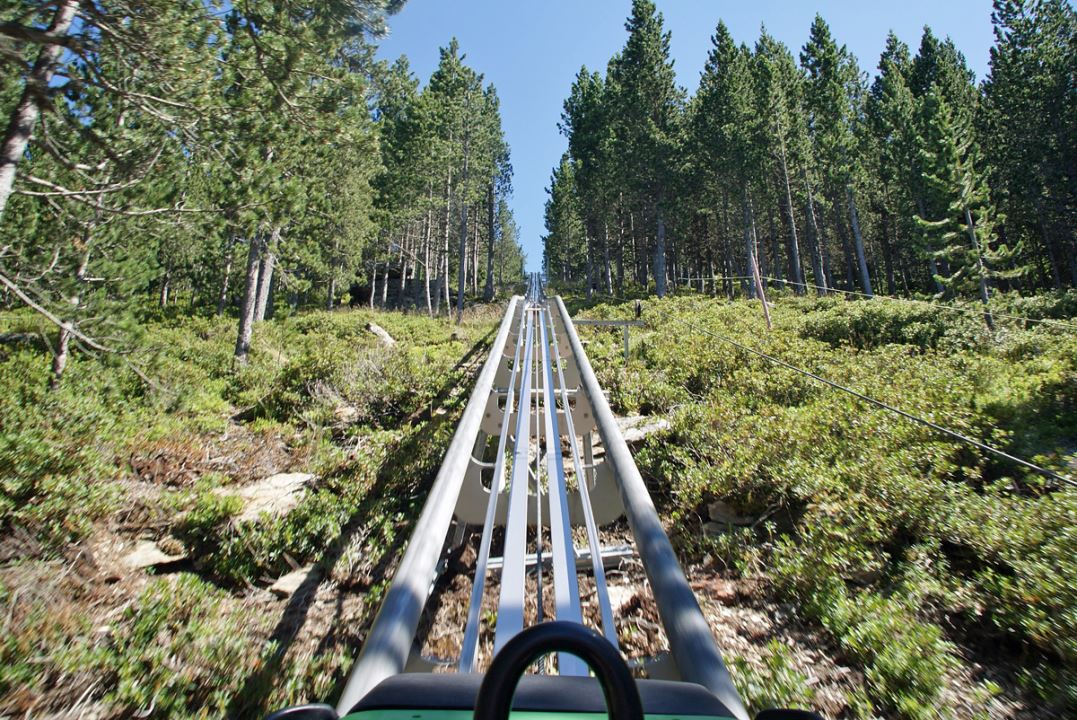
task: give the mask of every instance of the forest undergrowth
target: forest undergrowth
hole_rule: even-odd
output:
[[[59,389],[49,390],[49,328],[27,313],[3,314],[0,353],[0,618],[0,714],[183,717],[253,716],[291,702],[333,698],[365,634],[449,439],[498,316],[493,307],[476,309],[460,328],[414,315],[360,311],[315,312],[264,322],[247,367],[231,365],[232,321],[149,316],[124,341],[131,351],[122,357],[76,355]],[[1061,473],[1073,474],[1077,447],[1077,334],[1068,326],[1001,319],[1003,315],[1074,322],[1077,299],[1072,293],[1034,298],[996,297],[996,331],[988,331],[978,313],[943,313],[926,304],[780,296],[772,304],[773,331],[767,333],[758,302],[727,302],[696,295],[647,301],[626,367],[619,332],[583,329],[589,354],[618,414],[665,415],[672,428],[646,441],[636,458],[695,583],[703,572],[756,589],[755,608],[786,607],[862,677],[842,703],[845,717],[970,717],[967,707],[1005,707],[1012,717],[1066,717],[1077,695],[1076,495],[1041,478],[745,352],[713,336],[728,337]],[[789,646],[772,637],[755,657],[726,657],[747,701],[757,709],[775,701],[801,706],[814,689]],[[242,488],[280,471],[312,473],[316,478],[287,515],[240,520]],[[122,558],[145,539],[183,558],[151,570],[126,569]],[[266,589],[275,579],[297,568],[312,568],[297,591],[280,599]],[[953,678],[964,671],[974,681],[975,703],[955,704]],[[632,306],[615,301],[585,310],[592,317],[627,317]],[[707,516],[715,500],[748,522],[722,525]],[[367,327],[379,323],[399,342],[386,347]]]
[[[667,432],[650,437],[636,458],[685,561],[759,586],[766,597],[791,605],[800,619],[830,635],[844,660],[863,672],[865,697],[850,699],[850,712],[865,716],[920,718],[961,715],[947,698],[948,679],[963,666],[982,668],[975,689],[983,698],[1016,693],[1022,717],[1066,717],[1077,708],[1077,492],[744,351],[717,336],[731,339],[1060,473],[1077,476],[1077,324],[1077,296],[1072,292],[1031,298],[995,298],[995,314],[1055,320],[1055,324],[996,319],[996,331],[988,330],[974,304],[957,313],[918,303],[781,296],[771,304],[774,329],[768,333],[758,301],[723,301],[696,294],[643,302],[647,327],[634,335],[630,361],[624,363],[619,331],[587,331],[588,352],[616,413],[663,414],[672,424]],[[734,673],[750,700],[788,696],[788,684],[807,687],[776,651],[756,670],[733,657]],[[573,302],[590,317],[630,317],[632,307],[617,301]],[[714,523],[706,508],[717,500],[737,516],[737,523]]]
[[[262,323],[247,366],[233,365],[234,319],[162,316],[156,311],[123,339],[124,357],[75,355],[59,388],[49,390],[49,345],[55,329],[25,311],[0,315],[0,618],[0,717],[254,717],[291,702],[332,699],[365,633],[411,524],[419,511],[500,315],[497,306],[478,306],[460,326],[422,316],[367,311],[311,312]],[[240,518],[240,489],[282,471],[315,476],[287,514]],[[178,560],[144,570],[124,565],[133,546],[149,539]],[[304,566],[313,568],[296,592],[280,600],[266,589],[277,577]],[[381,325],[398,343],[388,347],[366,328],[369,321]],[[140,368],[150,385],[130,368]]]

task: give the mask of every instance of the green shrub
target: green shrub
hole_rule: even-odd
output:
[[[731,663],[731,674],[738,691],[753,716],[761,710],[776,708],[804,708],[809,707],[815,691],[809,686],[807,677],[793,666],[791,651],[778,640],[772,639],[767,643],[761,667],[753,665],[741,657],[733,657]]]
[[[117,498],[109,445],[131,436],[138,418],[111,410],[127,402],[122,381],[107,378],[91,363],[73,360],[69,369],[70,382],[57,392],[48,391],[47,367],[41,354],[23,351],[6,358],[0,378],[0,530],[17,525],[28,530],[51,547],[85,536],[93,521],[113,509]]]
[[[872,593],[848,594],[831,590],[813,597],[809,603],[824,626],[838,638],[843,651],[864,667],[870,695],[880,706],[894,708],[907,718],[936,718],[946,674],[954,663],[949,644],[943,641],[940,629],[935,625],[919,621],[911,610],[898,601]]]
[[[1049,327],[1022,328],[1012,322],[988,334],[979,313],[944,313],[928,305],[821,298],[782,298],[772,308],[774,331],[765,332],[757,305],[680,297],[648,302],[643,316],[650,321],[626,371],[617,338],[595,332],[587,349],[618,411],[649,409],[668,414],[671,431],[648,440],[636,456],[681,549],[696,558],[708,552],[731,571],[770,578],[772,592],[796,602],[804,614],[826,627],[865,675],[870,702],[904,717],[927,717],[938,711],[953,654],[937,618],[963,615],[969,626],[1022,642],[1031,653],[1012,662],[1073,664],[1077,631],[1075,495],[1058,491],[1039,476],[759,358],[720,339],[726,337],[853,388],[875,398],[1064,473],[1077,448],[1077,337]],[[691,532],[716,498],[755,520],[754,529],[702,539]],[[1053,674],[1055,697],[1073,695],[1073,675]],[[627,309],[605,306],[594,313],[624,317]]]
[[[101,660],[102,668],[114,676],[114,685],[109,697],[115,705],[130,712],[169,717],[223,717],[246,679],[255,673],[261,663],[261,657],[272,653],[273,647],[250,643],[250,633],[265,623],[265,615],[248,611],[241,606],[233,610],[224,603],[225,594],[193,575],[183,574],[175,578],[164,578],[150,583],[128,612],[109,651]]]
[[[1042,292],[1033,296],[1025,296],[1015,293],[996,293],[991,300],[992,307],[1001,313],[1033,319],[1052,319],[1066,321],[1072,323],[1077,316],[1077,289]]]
[[[801,321],[800,332],[803,337],[817,339],[834,346],[845,344],[862,349],[870,349],[889,344],[907,344],[923,349],[936,347],[947,332],[948,326],[956,320],[929,306],[909,302],[876,300],[840,302],[822,312],[805,315]]]

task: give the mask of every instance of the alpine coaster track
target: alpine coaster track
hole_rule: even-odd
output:
[[[304,705],[281,710],[269,717],[320,720],[343,717],[356,720],[504,720],[512,710],[533,720],[606,714],[618,720],[749,718],[673,549],[561,298],[546,298],[539,275],[531,275],[526,295],[512,298],[398,568],[337,705]],[[651,587],[671,653],[649,673],[665,679],[634,679],[619,649],[615,617],[606,582],[604,565],[625,555],[625,547],[602,547],[599,530],[626,517],[637,553]],[[421,655],[416,636],[425,608],[450,553],[478,528],[482,528],[456,672],[437,673]],[[601,634],[585,626],[579,581],[590,574],[599,606]],[[484,674],[478,668],[479,637],[484,628],[493,631],[493,658]],[[496,610],[483,614],[483,599],[489,574],[500,574]],[[768,710],[756,718],[815,718],[814,714],[792,710]],[[528,571],[538,608],[527,625]],[[555,619],[543,618],[543,595],[552,592]],[[575,543],[573,529],[584,528],[584,548]],[[549,653],[556,653],[556,663],[532,664]],[[496,534],[503,556],[490,557]],[[528,667],[547,667],[546,673],[525,675]]]

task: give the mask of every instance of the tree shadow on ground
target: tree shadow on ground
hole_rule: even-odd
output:
[[[363,579],[342,584],[338,590],[333,616],[314,653],[314,658],[341,646],[349,647],[361,644],[377,609],[374,603],[366,606],[360,626],[341,627],[347,592],[364,592],[374,585],[388,583],[436,475],[443,455],[468,398],[466,391],[481,368],[476,362],[493,341],[496,329],[476,342],[454,367],[430,404],[403,422],[408,432],[385,457],[369,491],[336,537],[328,541],[312,564],[313,569],[290,598],[268,639],[267,650],[256,672],[249,675],[229,703],[226,716],[231,718],[264,716],[278,674],[284,669],[286,658],[307,622],[320,584],[333,573],[349,548],[358,543],[364,544],[364,553],[378,557]],[[400,527],[394,527],[389,542],[371,548],[370,542],[384,539],[374,525],[379,519],[401,516]],[[327,697],[337,697],[343,689],[346,667],[335,672],[333,686]]]

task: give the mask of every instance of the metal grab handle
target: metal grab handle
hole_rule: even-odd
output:
[[[512,699],[521,676],[535,660],[553,651],[568,652],[584,660],[596,674],[603,692],[608,715],[611,720],[643,720],[642,702],[634,680],[628,667],[617,650],[597,632],[577,623],[562,621],[551,621],[532,626],[513,637],[494,658],[481,684],[474,712],[474,720],[507,720],[511,709]]]

